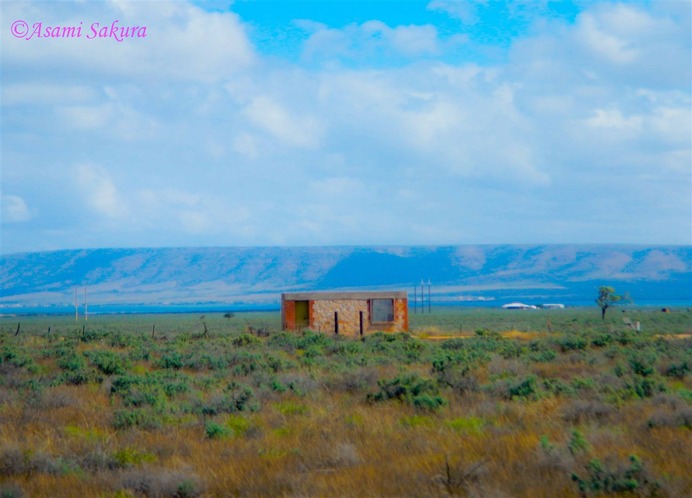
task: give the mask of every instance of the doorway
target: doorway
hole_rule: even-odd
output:
[[[295,301],[295,323],[296,329],[301,330],[309,327],[309,301]]]

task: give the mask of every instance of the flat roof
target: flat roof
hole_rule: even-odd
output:
[[[407,299],[408,295],[406,291],[318,291],[313,292],[304,292],[282,293],[282,300],[295,301],[324,300],[357,300],[381,298]]]

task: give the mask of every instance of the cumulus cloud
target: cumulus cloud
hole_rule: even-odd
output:
[[[1,218],[3,223],[18,223],[30,221],[33,218],[29,208],[23,198],[17,195],[5,194],[1,196],[2,202],[2,214]]]
[[[72,171],[76,182],[86,200],[86,206],[105,216],[106,218],[122,220],[129,215],[130,210],[123,199],[108,171],[102,167],[89,164],[81,164],[74,167]]]
[[[46,75],[59,71],[69,78],[78,81],[97,74],[109,77],[145,78],[149,82],[173,78],[194,81],[217,81],[247,68],[254,63],[256,56],[238,16],[231,12],[207,12],[187,2],[139,2],[114,0],[109,2],[66,2],[43,10],[38,2],[11,2],[3,5],[4,19],[23,20],[29,25],[25,38],[15,38],[7,28],[2,31],[3,63],[9,68],[32,74],[35,78],[45,79]],[[38,23],[40,30],[50,27],[81,28],[81,37],[69,39],[42,39],[33,34]],[[109,35],[115,21],[116,32],[120,27],[138,35],[118,41]],[[104,38],[95,35],[105,28],[109,36]],[[146,28],[146,37],[141,37],[142,31],[134,28]],[[63,71],[71,66],[74,71]]]
[[[258,96],[249,103],[243,111],[252,123],[272,135],[274,138],[293,146],[312,148],[318,143],[321,130],[317,119],[313,116],[295,113],[291,113],[280,104],[271,98],[264,96]]]
[[[48,3],[16,2],[2,4],[4,19],[24,18],[56,23],[118,19],[151,27],[145,40],[21,40],[2,33],[2,173],[3,195],[3,250],[30,250],[74,245],[401,244],[536,242],[690,242],[691,174],[690,26],[679,6],[588,3],[572,21],[544,18],[545,7],[532,14],[532,28],[512,41],[501,63],[464,60],[434,24],[401,24],[378,18],[334,25],[297,20],[307,36],[294,61],[260,53],[249,40],[250,27],[234,12],[205,9],[185,2],[114,2]],[[470,22],[492,4],[435,0],[428,8]]]
[[[380,61],[383,56],[398,56],[410,57],[434,55],[440,53],[441,45],[436,28],[431,25],[412,25],[391,27],[379,20],[371,20],[360,24],[350,24],[343,28],[332,28],[320,23],[308,21],[299,21],[295,24],[311,34],[304,45],[303,56],[305,60],[342,60],[347,62],[356,61],[360,64],[372,60]]]

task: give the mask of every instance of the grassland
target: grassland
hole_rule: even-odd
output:
[[[690,373],[692,309],[610,311],[604,322],[596,309],[535,311],[435,310],[431,315],[411,315],[411,334],[375,334],[359,340],[317,334],[280,332],[278,313],[243,313],[229,319],[216,315],[93,316],[76,324],[73,317],[3,317],[0,321],[0,496],[167,497],[208,496],[481,496],[485,497],[692,496],[691,458],[692,388]],[[626,326],[622,317],[641,324],[639,333]]]

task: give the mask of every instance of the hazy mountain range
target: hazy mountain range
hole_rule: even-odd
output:
[[[414,284],[430,283],[433,302],[492,302],[498,305],[508,300],[522,300],[534,303],[557,302],[592,305],[598,285],[612,285],[619,291],[628,291],[637,304],[692,304],[692,246],[572,245],[482,245],[478,246],[400,247],[296,247],[93,249],[2,255],[0,273],[0,306],[69,306],[73,301],[76,287],[81,301],[86,286],[90,306],[117,305],[224,303],[230,305],[243,303],[276,304],[282,291],[368,288],[400,288],[413,294]]]

